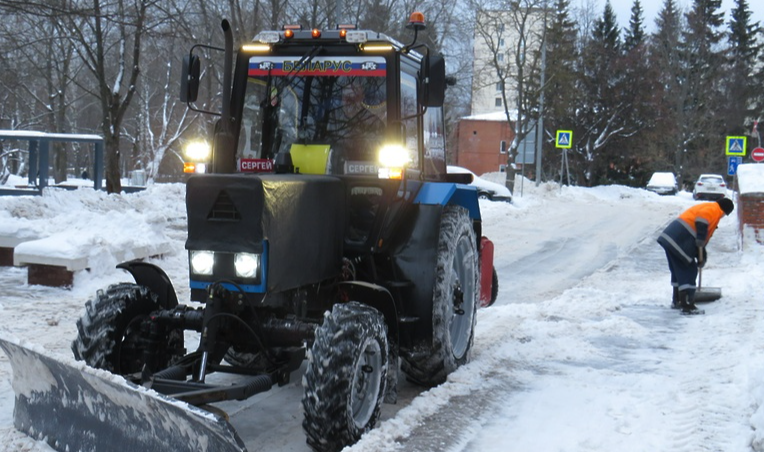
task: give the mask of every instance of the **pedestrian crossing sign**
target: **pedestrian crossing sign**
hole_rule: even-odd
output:
[[[743,136],[727,136],[726,139],[726,150],[725,155],[730,156],[746,156],[746,145],[747,137]]]
[[[558,130],[556,133],[556,147],[561,148],[568,149],[572,147],[572,131],[566,130]]]

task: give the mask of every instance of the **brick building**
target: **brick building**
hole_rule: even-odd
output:
[[[514,136],[504,113],[500,112],[461,118],[457,130],[457,144],[458,148],[455,158],[455,165],[467,168],[479,175],[490,172],[504,171],[508,162],[508,150]]]
[[[755,238],[758,243],[764,243],[764,164],[755,164],[742,164],[737,167],[735,182],[737,194],[738,192],[736,209],[738,216],[740,232],[744,244],[745,242],[745,233],[753,233]]]

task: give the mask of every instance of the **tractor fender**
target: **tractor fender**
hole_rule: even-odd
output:
[[[392,295],[385,287],[378,285],[362,281],[345,281],[339,283],[340,291],[344,294],[343,298],[349,301],[356,301],[373,307],[379,311],[383,315],[388,326],[388,336],[392,341],[393,346],[397,348],[399,344],[399,318],[394,299]]]
[[[477,241],[476,245],[482,257],[483,243],[481,242],[482,230],[482,221],[479,203],[479,193],[477,188],[473,186],[459,183],[436,183],[431,182],[423,184],[413,203],[444,206],[449,205],[457,205],[463,207],[468,210],[470,218],[473,222],[473,227]],[[493,256],[491,253],[490,259],[492,263]]]
[[[178,305],[178,301],[177,296],[171,281],[164,271],[156,265],[136,260],[120,263],[116,267],[127,271],[132,275],[136,283],[150,289],[153,293],[157,295],[159,305],[165,309],[172,309]]]
[[[481,217],[478,199],[478,192],[476,187],[468,185],[456,183],[430,182],[425,182],[422,186],[414,200],[414,204],[445,205],[456,205],[461,206],[468,210],[470,217],[473,221],[481,221]]]

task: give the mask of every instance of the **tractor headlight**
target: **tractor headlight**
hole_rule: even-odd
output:
[[[260,254],[244,253],[236,253],[234,259],[234,264],[237,277],[248,278],[253,278],[257,277],[260,265]]]
[[[379,172],[378,177],[385,179],[402,179],[403,169],[411,162],[411,155],[406,147],[399,145],[385,145],[380,150],[378,155],[379,167]]]
[[[408,150],[404,147],[400,145],[384,145],[379,152],[378,159],[381,166],[386,167],[400,168],[406,166],[411,160]]]
[[[196,162],[200,162],[208,160],[211,154],[211,149],[209,144],[205,141],[194,141],[189,143],[185,147],[184,152],[188,160]]]
[[[212,275],[214,266],[214,253],[211,251],[190,251],[190,264],[192,273],[200,275]]]

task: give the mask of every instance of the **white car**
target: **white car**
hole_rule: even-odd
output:
[[[678,188],[675,175],[670,172],[654,172],[646,186],[646,190],[654,192],[660,195],[673,195],[678,192]]]
[[[727,187],[723,177],[717,174],[701,174],[695,184],[693,191],[693,199],[697,200],[704,199],[711,199],[713,200],[720,199],[726,196],[727,192]]]
[[[471,185],[476,187],[478,191],[478,195],[480,199],[488,199],[494,201],[500,201],[511,202],[512,198],[512,193],[506,186],[483,179],[478,176],[468,169],[461,167],[448,165],[447,168],[447,173],[452,174],[470,174],[472,177]]]

